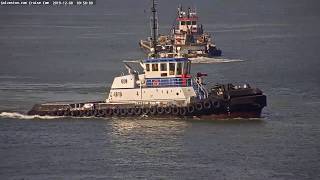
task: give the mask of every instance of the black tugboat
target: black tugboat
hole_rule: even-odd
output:
[[[208,75],[203,73],[198,73],[194,76],[190,75],[191,67],[191,61],[187,58],[160,58],[156,49],[157,41],[153,41],[154,53],[151,58],[139,62],[144,71],[141,73],[133,69],[127,64],[125,64],[128,74],[115,77],[107,99],[103,101],[95,102],[69,103],[48,103],[35,105],[28,113],[28,115],[53,116],[67,116],[82,117],[86,116],[105,117],[117,116],[124,117],[138,116],[183,117],[216,117],[221,118],[238,117],[253,118],[260,117],[262,109],[266,106],[266,97],[260,89],[251,87],[247,83],[241,86],[237,86],[230,84],[216,84],[211,88],[207,88],[203,78]],[[156,39],[156,24],[154,21],[154,39]],[[152,9],[154,20],[156,11],[154,4]]]

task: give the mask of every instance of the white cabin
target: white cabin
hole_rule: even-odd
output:
[[[141,62],[140,64],[144,72],[141,74],[127,66],[128,71],[128,75],[126,75],[115,77],[108,97],[106,100],[107,103],[116,104],[148,104],[152,105],[156,104],[163,105],[170,105],[174,104],[180,106],[190,103],[191,98],[193,97],[197,98],[197,88],[194,88],[194,85],[200,85],[196,83],[194,84],[190,74],[191,62],[186,58],[159,58],[157,59],[147,59]]]

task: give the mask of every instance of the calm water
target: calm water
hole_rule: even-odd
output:
[[[144,57],[137,46],[138,40],[149,34],[148,0],[133,1],[129,0],[109,1],[98,0],[97,5],[92,7],[49,7],[0,7],[0,112],[5,112],[0,115],[0,179],[156,179],[298,179],[320,179],[319,171],[320,167],[320,92],[320,23],[320,2],[316,0],[271,0],[263,2],[256,0],[237,1],[225,0],[215,0],[183,1],[183,5],[196,5],[206,30],[214,34],[216,43],[223,51],[225,59],[240,59],[244,62],[205,64],[196,64],[193,68],[194,73],[200,71],[209,73],[208,81],[213,83],[246,82],[261,88],[268,96],[268,107],[264,109],[261,119],[210,120],[192,119],[78,119],[74,118],[42,119],[34,118],[14,113],[24,113],[35,103],[65,100],[69,101],[98,100],[104,99],[113,77],[125,71],[122,65],[121,60],[134,60]],[[176,8],[181,1],[173,0],[162,0],[159,4],[160,32],[164,34],[168,32],[174,20]]]

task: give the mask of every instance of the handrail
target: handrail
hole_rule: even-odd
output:
[[[198,96],[200,99],[204,99],[208,98],[208,92],[204,86],[203,84],[198,82],[197,79],[193,80],[197,83],[195,83],[197,89],[196,89]]]

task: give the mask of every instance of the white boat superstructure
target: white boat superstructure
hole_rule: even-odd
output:
[[[195,82],[190,74],[191,62],[186,58],[160,58],[156,59],[147,59],[139,63],[144,71],[141,75],[126,64],[128,70],[128,74],[114,78],[109,95],[106,101],[107,103],[116,104],[144,104],[170,105],[185,106],[191,102],[193,97],[197,99],[205,98],[207,94],[205,89],[199,81]]]

